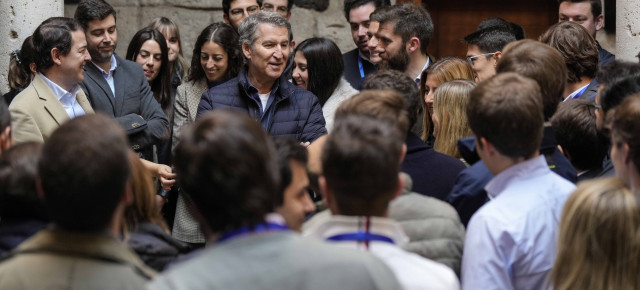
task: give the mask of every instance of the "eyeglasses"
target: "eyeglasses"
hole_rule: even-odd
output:
[[[474,60],[477,58],[484,56],[491,56],[496,54],[496,52],[492,53],[487,53],[479,55],[471,56],[466,57],[466,60],[472,65],[474,65]]]
[[[277,12],[281,14],[285,14],[285,16],[288,12],[288,7],[286,6],[279,6],[275,7],[274,5],[268,3],[264,3],[262,7],[262,10],[271,11]]]
[[[596,109],[602,109],[602,107],[600,105],[596,104],[592,104],[592,106]]]
[[[248,15],[250,15],[258,13],[260,9],[259,6],[255,5],[254,6],[250,6],[245,9],[241,8],[231,9],[233,10],[229,11],[230,16],[235,17],[233,18],[243,17],[241,16],[245,13]]]

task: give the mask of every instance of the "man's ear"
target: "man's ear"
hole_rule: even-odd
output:
[[[251,59],[251,45],[244,43],[242,45],[242,51],[244,55],[248,60]]]
[[[327,206],[333,214],[339,214],[338,208],[335,201],[335,196],[334,198],[333,193],[329,187],[328,187],[326,179],[323,175],[318,178],[318,184],[324,200]]]
[[[503,54],[499,51],[498,51],[491,57],[493,58],[495,62],[494,61],[494,66],[496,66],[498,61],[499,61],[502,55]]]
[[[596,31],[597,31],[601,30],[604,26],[604,16],[605,15],[601,14],[595,18],[595,27]]]
[[[420,40],[416,37],[411,37],[408,41],[406,45],[406,48],[408,53],[412,53],[415,51],[420,50],[420,45],[421,47]]]
[[[492,155],[495,153],[495,148],[492,143],[491,143],[483,137],[480,137],[479,141],[480,145],[485,153],[485,154]]]
[[[402,194],[404,187],[405,183],[403,178],[402,177],[402,173],[399,172],[397,177],[398,179],[398,183],[394,193],[391,199],[392,200],[393,200]]]
[[[61,65],[62,61],[60,58],[61,56],[61,54],[58,48],[52,48],[50,52],[52,60],[55,64],[60,65]]]
[[[11,127],[7,126],[4,131],[0,132],[0,152],[2,152],[8,149],[12,146],[13,140],[11,132]]]
[[[406,143],[403,143],[402,148],[401,155],[399,161],[400,159],[400,163],[401,165],[403,161],[406,156],[407,151],[407,147]]]
[[[621,148],[621,150],[620,155],[621,153],[624,161],[624,164],[628,165],[632,165],[633,161],[632,161],[629,153],[630,153],[629,145],[628,144],[623,142]],[[615,146],[614,144],[613,146]]]
[[[229,21],[228,14],[223,14],[223,18],[224,22],[230,25],[231,25]]]

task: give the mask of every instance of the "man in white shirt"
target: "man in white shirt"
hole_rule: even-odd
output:
[[[43,142],[47,140],[51,133],[63,123],[76,117],[89,113],[93,113],[92,107],[78,84],[84,80],[84,66],[91,58],[88,52],[84,31],[76,21],[70,18],[53,17],[46,20],[35,30],[32,39],[35,52],[34,55],[37,68],[37,73],[31,84],[14,99],[10,106],[15,143],[32,141]]]
[[[405,118],[404,130],[399,130],[399,124],[392,124],[386,119],[376,119],[368,116],[352,115],[337,120],[336,126],[325,142],[322,158],[323,175],[319,178],[319,186],[332,213],[330,218],[307,229],[303,234],[336,243],[336,245],[368,251],[382,260],[395,274],[404,289],[459,289],[459,282],[453,271],[446,266],[406,251],[400,248],[410,240],[397,222],[388,217],[389,202],[402,192],[403,183],[400,178],[400,163],[406,151],[403,141],[408,128]],[[366,91],[353,98],[385,97],[373,94],[367,95],[372,91]],[[383,92],[397,98],[402,105],[403,98],[397,92]]]
[[[505,72],[497,75],[481,83],[472,91],[467,109],[467,116],[472,131],[476,139],[476,150],[488,169],[494,176],[485,188],[490,201],[480,208],[472,217],[468,225],[462,264],[462,289],[544,289],[555,257],[556,237],[558,223],[564,203],[575,187],[572,183],[551,171],[544,156],[538,153],[543,134],[543,104],[539,85],[533,80],[512,72]]]

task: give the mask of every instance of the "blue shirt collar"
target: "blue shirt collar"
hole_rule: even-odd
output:
[[[108,76],[113,74],[113,72],[117,67],[117,62],[114,54],[112,54],[111,59],[110,69],[108,73],[99,66],[96,64],[92,62],[102,73],[103,75]]]

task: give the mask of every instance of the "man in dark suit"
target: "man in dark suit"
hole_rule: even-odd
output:
[[[124,59],[114,54],[117,43],[116,13],[112,6],[102,0],[84,0],[79,3],[75,13],[75,17],[85,30],[85,34],[92,61],[85,66],[85,77],[82,86],[95,112],[101,112],[113,117],[124,127],[128,135],[131,146],[140,156],[148,160],[152,159],[152,145],[159,143],[168,137],[168,120],[155,98],[139,64]]]
[[[360,90],[362,82],[366,76],[377,71],[377,66],[369,60],[368,38],[367,33],[369,28],[370,18],[370,14],[378,8],[390,5],[388,0],[346,0],[344,4],[344,10],[345,16],[350,25],[351,33],[357,48],[343,54],[344,68],[344,78],[350,83],[352,87]]]
[[[559,4],[559,22],[568,21],[577,23],[584,27],[595,40],[597,31],[604,27],[604,16],[602,13],[602,6],[600,0],[558,0]],[[599,54],[599,65],[601,66],[614,60],[615,60],[615,55],[604,49],[596,41]]]

